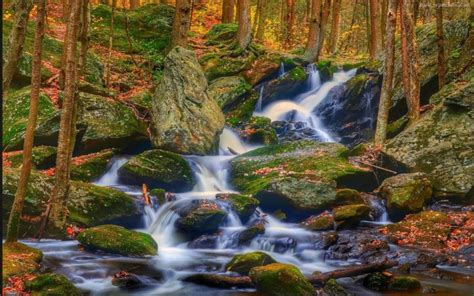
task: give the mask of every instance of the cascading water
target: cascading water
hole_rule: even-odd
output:
[[[264,89],[264,85],[263,84],[260,88],[258,102],[257,100],[256,109],[257,111],[261,111],[262,110],[263,94]]]
[[[282,77],[284,76],[286,72],[285,71],[285,66],[283,62],[282,63],[281,61],[279,70],[278,75],[278,77]]]

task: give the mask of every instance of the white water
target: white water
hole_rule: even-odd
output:
[[[285,69],[284,63],[282,62],[281,61],[279,70],[278,75],[278,77],[282,77],[286,74]]]

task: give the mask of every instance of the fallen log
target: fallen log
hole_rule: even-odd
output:
[[[183,279],[183,281],[206,286],[210,287],[227,289],[236,288],[253,288],[254,286],[249,276],[230,276],[215,274],[196,274],[187,277]]]
[[[354,266],[325,273],[315,274],[308,277],[307,278],[308,281],[315,285],[324,285],[324,283],[330,279],[336,279],[340,278],[357,276],[369,273],[383,271],[399,264],[397,261],[389,260],[385,260],[385,261],[378,263],[369,264]]]

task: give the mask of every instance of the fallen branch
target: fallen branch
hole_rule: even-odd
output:
[[[319,274],[311,275],[306,279],[313,284],[320,285],[324,285],[324,283],[330,279],[335,279],[356,276],[374,272],[384,271],[385,270],[398,265],[398,261],[386,260],[385,261],[378,263],[355,266],[347,268]]]
[[[227,147],[228,151],[232,154],[234,155],[238,155],[239,153],[234,150],[230,147]]]
[[[144,199],[145,204],[149,206],[151,206],[151,202],[150,197],[148,193],[147,185],[144,182],[142,185],[142,191]]]
[[[206,286],[211,287],[227,289],[234,288],[250,288],[254,287],[254,286],[249,276],[230,276],[214,274],[196,274],[187,277],[183,279],[183,281]]]
[[[388,169],[375,165],[370,163],[355,159],[351,159],[351,160],[362,164],[367,166],[374,167],[374,168],[382,170],[393,174],[398,174],[398,172]]]

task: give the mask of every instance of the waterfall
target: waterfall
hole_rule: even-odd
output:
[[[122,156],[115,156],[111,159],[110,163],[110,167],[108,171],[94,183],[95,185],[104,186],[109,186],[111,187],[120,185],[118,173],[118,171],[122,165],[124,165],[130,158],[130,156],[126,156],[120,155]]]
[[[278,71],[278,76],[279,78],[284,76],[286,72],[285,71],[285,66],[283,62],[280,63],[279,73]]]
[[[261,111],[262,110],[263,94],[264,86],[263,84],[260,88],[258,102],[257,100],[256,109],[257,111]]]

